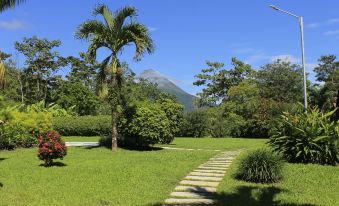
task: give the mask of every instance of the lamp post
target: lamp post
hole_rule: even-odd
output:
[[[307,83],[306,70],[305,52],[304,47],[304,27],[303,18],[302,16],[298,16],[294,14],[287,11],[281,9],[275,6],[271,5],[270,6],[271,8],[277,11],[279,11],[294,17],[298,19],[299,20],[301,35],[301,42],[302,58],[303,76],[304,95],[304,105],[306,112],[308,107],[307,102],[307,86],[306,81]]]

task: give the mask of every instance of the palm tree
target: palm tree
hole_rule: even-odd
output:
[[[124,48],[132,44],[135,46],[135,60],[140,60],[144,53],[152,53],[154,50],[153,41],[150,36],[148,28],[144,25],[137,22],[136,21],[137,10],[133,7],[125,7],[113,13],[109,9],[106,5],[99,5],[94,10],[93,14],[102,16],[104,21],[94,20],[89,20],[80,25],[77,30],[76,35],[77,39],[84,39],[90,42],[88,50],[89,57],[95,60],[98,49],[105,48],[110,51],[110,55],[103,60],[101,67],[97,75],[98,93],[103,98],[107,97],[111,105],[112,123],[112,151],[117,150],[117,139],[118,135],[117,126],[119,111],[120,94],[122,81],[123,71],[118,55],[122,53]],[[127,23],[127,19],[131,20]]]
[[[5,10],[10,9],[8,8],[13,8],[17,5],[22,3],[26,1],[24,0],[1,0],[0,3],[0,13],[4,11]]]
[[[6,68],[4,62],[5,60],[11,56],[11,55],[5,53],[1,51],[0,52],[0,89],[4,89],[5,85],[5,84]]]
[[[0,60],[0,89],[3,89],[5,84],[5,72],[6,72],[4,63]]]

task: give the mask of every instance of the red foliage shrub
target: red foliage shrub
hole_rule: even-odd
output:
[[[64,141],[62,140],[60,135],[55,131],[50,131],[45,134],[39,135],[38,138],[39,144],[38,157],[46,163],[43,164],[47,167],[51,166],[53,162],[53,159],[57,159],[58,158],[63,159],[64,156],[67,155],[67,148]]]

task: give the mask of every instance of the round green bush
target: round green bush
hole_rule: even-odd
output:
[[[171,132],[170,122],[167,117],[165,112],[161,108],[160,104],[144,101],[146,102],[138,102],[128,108],[120,120],[119,124],[119,130],[121,133],[120,142],[125,145],[129,146],[138,147],[148,147],[153,145],[157,143],[168,143],[173,139],[173,135]]]
[[[261,183],[270,183],[277,182],[282,179],[282,172],[283,162],[282,158],[271,151],[264,149],[259,149],[250,152],[245,156],[241,159],[240,165],[236,174],[236,178],[250,182]]]

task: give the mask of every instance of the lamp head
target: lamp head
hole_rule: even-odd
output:
[[[276,6],[272,5],[270,5],[271,8],[275,10],[279,10]]]

